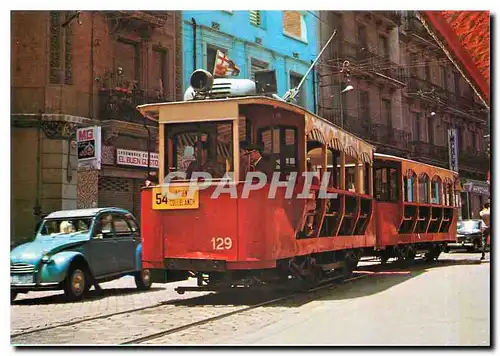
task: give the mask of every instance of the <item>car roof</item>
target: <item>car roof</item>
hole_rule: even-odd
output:
[[[467,219],[463,220],[459,220],[458,222],[472,221],[476,221],[476,222],[480,221],[479,222],[483,220],[480,219]]]
[[[112,207],[106,207],[104,208],[96,208],[82,209],[68,210],[56,211],[51,213],[46,216],[46,219],[59,218],[64,218],[85,217],[92,217],[97,215],[103,212],[116,212],[126,214],[132,214],[128,210]]]

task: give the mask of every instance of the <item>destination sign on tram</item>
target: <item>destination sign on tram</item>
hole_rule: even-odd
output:
[[[153,188],[152,203],[152,208],[155,210],[164,210],[187,209],[195,209],[199,208],[199,191],[195,190],[191,197],[188,196],[189,186],[171,186],[167,188],[163,187],[157,187]],[[177,196],[173,199],[167,195],[167,189],[169,190],[172,195],[176,195]]]

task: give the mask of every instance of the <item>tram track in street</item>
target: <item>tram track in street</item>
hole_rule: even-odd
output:
[[[120,344],[121,345],[132,345],[139,344],[156,339],[188,329],[204,325],[208,323],[226,318],[236,314],[238,314],[262,307],[267,306],[310,293],[326,289],[332,289],[342,284],[334,283],[340,278],[334,278],[322,285],[315,287],[303,292],[297,292],[290,295],[281,296],[277,298],[253,305],[241,309],[218,315],[205,319],[160,331],[152,334],[129,340]],[[364,274],[343,280],[341,281],[344,283],[372,276],[370,274]]]
[[[252,294],[244,293],[235,295],[220,293],[197,294],[191,298],[185,298],[163,301],[153,305],[71,321],[11,335],[11,344],[38,343],[38,339],[48,343],[51,339],[56,344],[72,341],[59,339],[57,335],[66,334],[62,339],[72,332],[76,333],[83,329],[86,333],[91,333],[96,325],[106,330],[105,325],[109,324],[120,323],[126,328],[132,328],[135,324],[127,324],[131,319],[135,318],[146,327],[142,329],[138,326],[136,336],[130,339],[130,335],[114,335],[110,338],[118,339],[111,343],[124,345],[137,344],[160,338],[167,335],[173,334],[247,311],[285,301],[301,295],[307,295],[316,291],[334,289],[342,284],[338,282],[339,276],[324,281],[319,285],[307,290],[279,295],[263,301],[245,301],[244,298],[254,298]],[[381,274],[387,274],[410,273],[414,269],[409,266],[403,267],[404,271],[391,272],[394,268],[399,269],[403,266],[394,263],[386,265],[376,265],[364,266],[353,272],[355,277],[344,279],[343,283]],[[425,263],[425,268],[429,268],[440,262]],[[276,293],[270,289],[269,293]],[[266,294],[264,298],[270,298]],[[228,302],[227,296],[231,296]],[[259,295],[258,299],[263,297]]]

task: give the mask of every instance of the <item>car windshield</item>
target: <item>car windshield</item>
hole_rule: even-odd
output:
[[[480,221],[468,220],[464,221],[458,222],[457,229],[459,231],[469,231],[476,230],[480,229]]]
[[[79,234],[88,232],[91,226],[92,218],[84,217],[75,217],[77,218],[55,219],[49,219],[45,220],[40,230],[40,234],[44,236],[53,236],[65,234]]]

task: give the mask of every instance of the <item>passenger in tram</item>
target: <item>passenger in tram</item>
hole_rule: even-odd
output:
[[[225,172],[222,171],[217,165],[213,164],[209,158],[209,142],[200,142],[198,148],[200,153],[199,160],[195,160],[191,161],[191,162],[186,170],[186,179],[190,179],[193,172],[205,172],[210,174],[214,178],[222,178]]]

